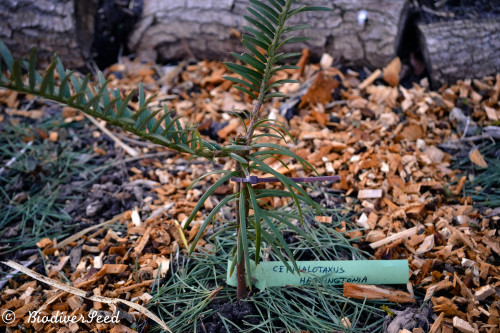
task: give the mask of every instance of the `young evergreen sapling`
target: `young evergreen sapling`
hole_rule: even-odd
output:
[[[98,73],[97,84],[92,84],[90,76],[82,77],[64,68],[59,57],[55,56],[43,75],[37,72],[37,56],[34,48],[27,61],[14,59],[5,44],[0,41],[0,87],[48,99],[79,110],[93,117],[101,119],[152,142],[195,157],[201,157],[213,162],[218,158],[233,159],[236,165],[235,171],[218,170],[205,174],[194,182],[213,174],[221,174],[220,178],[204,193],[188,218],[185,227],[189,226],[205,202],[220,186],[232,179],[247,179],[246,183],[238,180],[236,192],[225,197],[208,215],[202,224],[189,250],[191,254],[207,227],[223,206],[234,203],[236,208],[236,233],[237,241],[233,253],[231,272],[236,268],[238,285],[237,296],[239,300],[247,297],[247,286],[251,288],[250,264],[251,256],[249,243],[254,242],[255,250],[253,258],[256,265],[260,260],[261,244],[264,242],[273,249],[287,268],[292,269],[282,253],[282,249],[296,270],[298,269],[290,249],[274,223],[283,223],[303,237],[309,237],[291,221],[297,216],[303,221],[301,202],[320,211],[320,207],[299,184],[277,172],[264,161],[269,158],[279,159],[278,155],[293,157],[307,169],[313,169],[309,163],[285,147],[277,144],[265,142],[266,138],[278,138],[286,142],[287,136],[294,141],[283,122],[260,117],[261,108],[272,98],[287,97],[275,90],[284,83],[299,82],[294,80],[280,80],[273,82],[272,78],[277,72],[298,67],[281,64],[301,54],[280,52],[284,46],[305,41],[307,37],[294,37],[292,33],[299,30],[307,29],[309,25],[289,25],[290,19],[296,15],[304,12],[330,10],[323,7],[298,5],[296,0],[249,0],[248,15],[244,16],[249,25],[243,28],[249,33],[243,35],[242,42],[248,51],[242,54],[232,53],[241,63],[226,63],[226,67],[240,77],[228,76],[224,78],[236,83],[235,88],[250,96],[255,101],[252,111],[244,114],[249,124],[238,114],[246,131],[224,146],[203,139],[194,126],[181,126],[180,117],[171,118],[171,111],[166,109],[152,110],[149,105],[154,95],[146,99],[143,85],[123,98],[118,89],[110,90],[102,73]],[[297,214],[276,210],[264,209],[258,200],[266,197],[287,197],[293,200]],[[285,190],[271,189],[255,189],[249,181],[254,172],[270,173],[284,186]],[[137,92],[139,97],[139,108],[134,113],[127,104]],[[257,130],[262,130],[264,134],[255,134]],[[6,65],[4,73],[1,65]]]

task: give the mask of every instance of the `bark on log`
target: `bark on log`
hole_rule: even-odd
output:
[[[93,1],[85,1],[85,5],[81,1],[65,0],[1,0],[0,5],[0,37],[16,57],[27,57],[32,46],[38,48],[39,57],[42,61],[50,58],[57,52],[67,66],[76,68],[84,66],[85,59],[89,57],[92,38],[88,37],[93,35],[94,15]],[[80,2],[80,6],[75,7]]]
[[[229,51],[242,50],[238,35],[235,31],[240,31],[244,21],[243,16],[249,3],[247,0],[145,0],[142,16],[129,40],[129,48],[137,53],[144,60],[180,59],[190,55],[199,58],[228,58]],[[405,0],[309,0],[302,3],[332,7],[334,12],[311,12],[296,16],[294,23],[309,23],[313,26],[304,33],[312,38],[304,45],[310,48],[313,56],[319,57],[323,53],[329,53],[337,60],[356,65],[368,65],[372,67],[385,66],[395,55],[395,47],[399,38],[398,32],[403,27],[408,6]],[[368,14],[365,25],[360,25],[357,18],[360,10],[365,10]]]
[[[446,21],[428,24],[418,23],[417,28],[420,47],[433,87],[437,87],[441,84],[467,78],[477,78],[495,74],[500,72],[500,20],[496,18],[483,19]]]
[[[319,12],[305,13],[295,17],[295,23],[310,23],[313,27],[304,33],[313,38],[307,43],[297,47],[309,47],[316,60],[323,53],[330,53],[337,61],[352,65],[366,65],[373,68],[385,66],[397,53],[403,60],[416,55],[425,62],[431,83],[435,88],[444,83],[466,78],[480,77],[500,72],[500,22],[497,18],[450,20],[427,24],[418,22],[409,14],[410,8],[406,0],[306,0],[302,2],[334,8],[331,13]],[[141,10],[142,0],[124,0],[120,2],[112,0],[0,0],[0,37],[9,47],[16,57],[26,57],[33,46],[38,47],[40,58],[48,60],[54,53],[59,53],[66,65],[73,68],[83,67],[88,59],[94,59],[103,67],[115,61],[122,41],[116,40],[125,36]],[[143,14],[128,41],[130,50],[146,60],[160,61],[190,57],[198,58],[227,59],[230,51],[242,50],[239,36],[249,0],[144,0]],[[358,24],[358,12],[364,9],[368,14],[365,25]]]
[[[16,57],[26,57],[32,47],[37,47],[41,61],[48,60],[56,53],[61,57],[66,66],[73,68],[84,67],[87,61],[94,60],[102,69],[116,62],[119,51],[126,41],[126,37],[134,25],[142,9],[142,0],[124,0],[120,1],[110,0],[0,0],[0,37],[9,47]]]

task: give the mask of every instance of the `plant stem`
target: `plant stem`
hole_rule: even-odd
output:
[[[271,72],[274,64],[273,60],[275,55],[275,49],[271,47],[268,51],[268,61],[265,69],[258,99],[250,115],[250,123],[246,134],[245,141],[247,146],[251,146],[254,131],[254,127],[259,118],[260,111],[264,102],[265,94],[265,90],[271,77]],[[237,285],[237,297],[238,301],[247,298],[248,294],[246,283],[245,259],[244,259],[247,253],[243,253],[241,260],[237,265],[236,269]],[[284,23],[288,14],[292,1],[287,1],[284,12],[281,17],[273,40],[272,45],[278,45],[284,28]],[[237,203],[236,207],[237,225],[237,239],[239,239],[239,234],[241,231],[241,226],[239,206]],[[245,190],[242,183],[237,183],[237,187],[238,192],[243,191],[243,200],[248,201],[248,191]],[[244,219],[247,221],[246,226],[248,226],[249,206],[245,205]],[[245,151],[240,155],[247,160],[248,151]],[[242,165],[237,162],[237,168],[242,171]],[[236,246],[241,246],[238,241]]]
[[[248,294],[246,283],[245,274],[245,259],[244,259],[247,254],[243,253],[242,257],[239,263],[238,262],[236,267],[237,289],[237,300],[239,301],[247,298]],[[239,240],[239,234],[241,231],[241,223],[240,216],[239,205],[240,204],[236,203],[236,210],[237,232],[236,239]],[[243,183],[237,183],[236,188],[238,193],[243,190]],[[242,170],[241,164],[237,162],[237,169]],[[245,219],[249,218],[248,217],[248,210],[246,210],[245,215]],[[237,241],[237,247],[241,246],[240,242]],[[245,198],[246,201],[246,195]]]
[[[255,105],[251,115],[250,123],[248,127],[248,131],[246,137],[246,143],[247,145],[251,145],[251,141],[253,136],[255,122],[258,120],[258,116],[262,105],[262,100],[261,102],[260,97],[259,95],[259,100]]]

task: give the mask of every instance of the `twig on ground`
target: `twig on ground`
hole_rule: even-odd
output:
[[[144,221],[146,222],[150,221],[156,218],[162,214],[167,212],[176,204],[174,203],[168,203],[152,212],[151,215]]]
[[[13,271],[4,277],[4,279],[0,280],[0,289],[3,289],[6,284],[7,284],[12,277],[19,272],[19,270],[15,270]],[[20,263],[24,266],[27,267],[31,266],[35,261],[36,263],[36,259],[33,259],[28,261],[22,262]]]
[[[119,146],[123,149],[130,155],[133,157],[136,157],[140,154],[135,150],[127,145],[111,132],[100,122],[99,122],[94,118],[86,114],[84,115],[95,125],[105,134],[109,137]]]
[[[5,165],[5,167],[0,168],[0,175],[1,175],[5,172],[6,168],[9,168],[12,164],[16,162],[17,158],[18,158],[23,155],[26,151],[33,143],[33,141],[29,141],[26,146],[22,148],[22,149],[17,156],[12,157]]]
[[[107,221],[87,228],[71,236],[60,242],[55,247],[59,249],[78,239],[82,236],[91,231],[99,228],[105,225],[113,224],[114,223],[120,219],[124,214],[125,213],[123,213],[113,217],[112,219]]]
[[[178,154],[174,151],[163,151],[161,152],[146,154],[121,160],[120,163],[124,163],[125,164],[144,159],[147,159],[161,157],[169,157]],[[96,168],[95,171],[96,172],[100,171],[109,167],[108,165],[104,165]]]
[[[398,233],[385,238],[379,241],[374,242],[370,244],[371,249],[375,249],[379,247],[390,243],[397,240],[410,237],[414,235],[418,232],[418,227],[413,227],[413,228],[402,231]]]
[[[118,131],[115,135],[120,139],[124,141],[126,141],[137,146],[145,147],[150,148],[156,148],[157,146],[158,145],[149,142],[143,141],[133,138],[131,138],[122,133],[118,133]]]

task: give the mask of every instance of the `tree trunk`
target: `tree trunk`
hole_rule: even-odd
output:
[[[124,46],[126,38],[142,11],[142,0],[0,0],[0,37],[7,45],[16,57],[26,57],[32,47],[37,47],[42,64],[48,60],[56,53],[61,57],[65,65],[71,68],[83,68],[89,60],[94,60],[101,69],[117,62],[120,49]]]
[[[476,78],[494,74],[500,72],[500,19],[462,20],[446,21],[428,24],[418,23],[417,28],[420,48],[429,73],[433,87],[437,87],[443,83],[466,78]]]
[[[0,0],[0,36],[16,57],[26,57],[33,46],[38,48],[39,57],[42,62],[50,59],[56,53],[61,57],[66,65],[74,68],[83,67],[86,59],[90,56],[90,49],[93,35],[94,17],[93,1],[85,1],[85,4],[81,3],[81,12],[74,5],[79,1],[67,0]]]
[[[248,0],[206,0],[202,1],[192,0],[145,0],[142,16],[129,40],[129,48],[137,53],[144,60],[162,60],[179,59],[187,57],[202,58],[228,58],[229,51],[242,50],[239,33],[244,22],[243,16],[249,4]],[[333,12],[307,12],[295,17],[293,23],[310,23],[312,27],[304,32],[312,39],[301,46],[310,48],[313,56],[318,59],[322,53],[329,53],[337,60],[356,65],[368,65],[374,67],[385,66],[395,55],[395,47],[398,37],[398,32],[403,25],[408,6],[406,0],[311,0],[303,2],[333,8]],[[358,13],[362,10],[367,11],[367,19],[364,25],[358,22]]]

